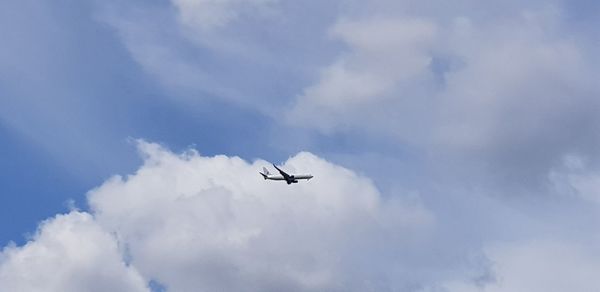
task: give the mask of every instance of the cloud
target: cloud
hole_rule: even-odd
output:
[[[207,0],[173,0],[165,3],[141,5],[109,1],[98,2],[99,18],[113,26],[134,60],[165,87],[174,94],[170,94],[177,102],[192,103],[216,97],[241,105],[248,104],[239,88],[231,87],[225,79],[235,76],[230,61],[245,62],[254,54],[258,54],[254,41],[244,42],[239,41],[239,29],[252,22],[267,17],[269,8],[276,1],[268,0],[239,1],[235,0],[218,1]],[[236,63],[236,68],[240,71],[240,66]]]
[[[99,19],[113,27],[132,57],[148,74],[156,79],[169,93],[165,95],[174,102],[186,105],[209,101],[219,100],[232,106],[243,107],[270,117],[274,110],[279,110],[310,77],[315,67],[331,50],[326,48],[327,38],[315,33],[326,31],[331,21],[327,16],[333,14],[334,4],[325,4],[321,1],[305,1],[301,3],[271,0],[240,1],[236,0],[216,1],[199,0],[195,1],[175,0],[141,5],[132,2],[110,1],[97,1]]]
[[[309,172],[316,176],[313,180],[291,186],[263,180],[256,172],[270,163],[262,160],[249,163],[239,158],[226,156],[204,157],[193,151],[177,155],[153,143],[140,142],[139,147],[145,158],[145,164],[135,173],[125,178],[116,176],[88,193],[90,213],[76,211],[50,219],[41,225],[39,233],[23,247],[8,247],[2,254],[3,259],[0,263],[0,286],[12,291],[43,289],[47,291],[80,291],[86,287],[94,287],[100,290],[129,291],[147,290],[145,283],[159,283],[171,291],[237,290],[254,291],[354,291],[394,289],[429,279],[426,275],[405,279],[411,272],[411,265],[420,266],[406,250],[420,250],[419,245],[430,236],[435,220],[431,213],[417,202],[403,201],[398,198],[384,198],[369,179],[306,152],[299,153],[281,166],[291,172]]]
[[[227,25],[231,22],[236,20],[242,16],[250,16],[262,8],[266,8],[270,4],[278,1],[274,0],[254,0],[250,1],[230,0],[221,1],[215,0],[173,0],[172,2],[179,12],[179,19],[183,24],[200,31],[204,32],[220,28]]]
[[[75,211],[49,219],[40,225],[38,232],[25,246],[6,246],[0,257],[0,289],[14,291],[77,291],[91,286],[101,291],[148,291],[148,286],[163,287],[168,291],[240,290],[249,291],[395,291],[543,291],[549,287],[558,289],[575,280],[582,289],[599,285],[592,276],[597,267],[597,255],[592,248],[595,236],[566,231],[590,218],[555,209],[550,220],[536,209],[519,210],[500,201],[470,193],[457,195],[450,191],[430,208],[422,203],[418,195],[388,196],[381,194],[369,179],[307,152],[302,152],[287,160],[281,167],[292,172],[311,172],[316,178],[294,185],[263,180],[256,172],[270,163],[261,159],[250,163],[237,157],[219,156],[205,157],[192,150],[177,155],[157,144],[139,141],[138,146],[145,163],[134,173],[125,177],[114,176],[88,193],[89,212]],[[571,158],[568,167],[577,167],[582,164]],[[556,258],[550,265],[545,261],[549,258]]]
[[[120,50],[122,45],[114,43],[112,34],[91,19],[89,5],[84,3],[68,4],[10,0],[3,2],[0,14],[0,33],[5,37],[0,52],[0,123],[28,144],[32,144],[35,151],[59,166],[61,172],[67,173],[80,181],[89,180],[92,176],[109,174],[117,169],[134,166],[136,162],[127,160],[131,155],[127,153],[125,140],[131,127],[129,115],[119,114],[131,109],[128,98],[124,98],[117,84],[124,81],[122,76],[127,75],[129,85],[134,84],[129,60]],[[102,151],[112,152],[113,160],[97,156]],[[107,113],[113,115],[114,119],[104,120]],[[116,109],[113,103],[119,103],[120,107]]]
[[[600,174],[597,169],[590,168],[590,163],[581,157],[574,155],[566,155],[563,160],[563,164],[556,167],[551,170],[548,176],[548,178],[555,191],[559,195],[573,197],[596,203],[600,203]]]
[[[438,29],[434,23],[426,20],[409,18],[407,19],[376,19],[360,21],[352,21],[344,20],[336,24],[331,31],[332,36],[340,39],[347,43],[351,51],[342,53],[335,63],[323,69],[319,83],[305,89],[305,93],[299,97],[295,105],[287,115],[290,123],[314,127],[325,132],[331,132],[343,127],[362,127],[376,131],[382,122],[378,117],[385,108],[382,104],[391,104],[400,114],[387,117],[393,119],[407,110],[397,106],[396,100],[403,98],[397,94],[401,87],[407,87],[429,81],[428,70],[431,57],[427,52],[427,48],[431,47]],[[367,119],[356,119],[358,112],[369,113],[371,117]],[[399,125],[394,131],[400,130],[403,126]],[[388,132],[389,128],[385,126],[382,130]]]
[[[360,1],[297,5],[282,1],[178,1],[145,3],[109,1],[100,17],[112,25],[137,63],[164,85],[171,98],[186,105],[197,100],[214,98],[277,118],[282,145],[298,150],[314,144],[317,152],[327,148],[351,165],[371,164],[373,180],[399,183],[382,193],[370,179],[304,151],[284,163],[285,170],[314,173],[316,179],[292,186],[262,181],[256,171],[269,163],[224,156],[206,157],[192,151],[178,155],[154,143],[139,143],[146,162],[134,175],[114,177],[88,193],[90,212],[73,212],[47,221],[27,246],[5,248],[0,265],[5,285],[26,285],[39,282],[19,279],[21,266],[47,266],[44,255],[24,264],[18,257],[38,249],[53,253],[58,245],[47,246],[46,240],[66,230],[74,238],[100,237],[85,255],[96,265],[120,272],[110,283],[146,289],[146,282],[173,291],[220,290],[365,291],[444,289],[450,291],[544,290],[546,277],[554,287],[564,287],[557,274],[581,282],[582,288],[597,286],[587,271],[597,269],[593,246],[595,231],[585,225],[598,220],[597,205],[585,203],[598,200],[598,87],[595,81],[598,59],[583,30],[574,35],[560,1],[504,1],[493,6],[473,1],[431,1],[409,4],[396,1],[375,1],[367,7]],[[541,198],[506,199],[514,193],[510,187],[535,187]],[[84,231],[60,222],[85,217]],[[70,240],[64,241],[62,253],[78,255]],[[78,289],[65,276],[56,289]],[[66,276],[86,269],[71,269],[62,261]],[[49,281],[42,272],[28,275],[43,282]],[[554,254],[558,260],[546,266],[539,264]],[[555,239],[539,242],[534,240],[552,233]],[[321,5],[340,6],[322,12]],[[414,195],[405,195],[405,181]]]
[[[595,249],[570,242],[547,240],[532,240],[523,242],[498,244],[488,247],[486,253],[492,262],[492,278],[483,281],[459,282],[447,283],[444,288],[449,292],[465,292],[472,291],[491,292],[514,291],[528,291],[532,292],[543,291],[566,291],[570,290],[583,291],[593,291],[600,288],[600,281],[596,276],[596,272],[600,267],[600,256]]]
[[[174,291],[211,290],[282,291],[363,290],[373,285],[394,286],[394,269],[403,265],[396,254],[402,247],[409,246],[425,235],[432,222],[432,217],[425,209],[382,198],[370,181],[338,166],[333,165],[309,153],[301,153],[288,160],[282,167],[292,172],[309,172],[316,176],[312,181],[291,186],[263,181],[256,171],[263,166],[269,166],[268,162],[260,160],[250,164],[236,157],[202,157],[193,152],[182,155],[175,155],[154,144],[141,143],[141,148],[147,157],[145,165],[134,175],[125,179],[116,177],[89,193],[90,205],[99,223],[117,234],[120,240],[127,244],[134,265],[148,278],[156,279]]]
[[[206,99],[217,99],[258,112],[269,118],[287,122],[280,131],[298,130],[307,132],[304,144],[319,148],[318,139],[328,138],[334,140],[341,135],[350,139],[366,136],[383,144],[414,148],[426,154],[417,161],[484,185],[490,181],[497,187],[538,188],[547,182],[547,173],[569,152],[597,160],[600,141],[596,137],[598,118],[593,109],[599,106],[596,97],[600,90],[593,78],[597,73],[597,58],[586,35],[590,32],[574,26],[569,17],[572,5],[563,5],[562,1],[507,1],[491,6],[471,1],[458,1],[450,5],[442,1],[428,1],[415,4],[381,0],[366,5],[359,1],[336,1],[335,8],[311,2],[300,8],[283,1],[260,0],[244,2],[232,1],[170,1],[170,9],[115,9],[118,13],[106,19],[116,28],[135,59],[185,103]]]
[[[387,14],[367,13],[358,17],[342,19],[331,32],[347,45],[347,49],[339,54],[336,60],[324,68],[317,82],[305,88],[287,112],[288,124],[310,128],[328,134],[357,132],[372,137],[384,137],[396,144],[409,145],[430,152],[434,158],[448,165],[456,162],[447,158],[458,158],[460,164],[452,172],[490,173],[503,185],[541,185],[549,171],[566,153],[573,152],[598,159],[597,116],[592,109],[599,106],[596,96],[600,90],[593,78],[598,73],[585,44],[566,33],[568,27],[559,8],[544,5],[527,9],[514,5],[512,15],[480,18],[475,15],[456,16]]]
[[[42,223],[36,235],[23,247],[7,246],[0,254],[0,290],[5,291],[149,291],[143,279],[134,267],[129,266],[123,261],[122,252],[112,234],[98,225],[90,214],[82,212],[73,211],[64,215],[58,215]]]

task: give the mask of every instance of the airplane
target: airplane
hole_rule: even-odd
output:
[[[278,170],[281,175],[277,175],[271,174],[264,166],[263,168],[263,172],[259,172],[263,177],[266,180],[284,180],[286,181],[288,185],[294,183],[298,183],[299,178],[300,179],[304,179],[309,180],[314,177],[313,176],[308,174],[308,175],[304,174],[298,175],[290,175],[283,171],[274,164],[272,165]]]

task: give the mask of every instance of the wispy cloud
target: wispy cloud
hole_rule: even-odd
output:
[[[120,32],[133,57],[162,82],[184,103],[205,99],[217,99],[258,112],[277,121],[286,121],[284,128],[332,136],[345,135],[351,138],[364,135],[394,144],[418,148],[431,154],[444,166],[460,163],[453,173],[492,173],[493,178],[479,178],[501,185],[515,185],[525,188],[542,185],[550,169],[565,155],[574,152],[584,156],[597,156],[595,133],[598,86],[594,81],[597,58],[568,16],[571,10],[560,1],[505,2],[495,8],[472,1],[460,1],[449,7],[441,1],[430,1],[413,5],[392,1],[377,1],[367,5],[349,1],[338,1],[337,10],[327,9],[308,35],[294,19],[294,15],[306,15],[304,10],[293,9],[284,1],[219,2],[207,1],[174,1],[166,5],[172,9],[133,9],[129,6],[114,5],[116,13],[106,19]],[[307,48],[307,43],[318,49],[311,56],[301,55],[292,47]],[[165,19],[159,27],[153,19]],[[297,33],[302,37],[284,38]]]
[[[22,247],[7,246],[0,254],[0,289],[4,291],[147,291],[146,282],[136,270],[123,261],[122,253],[113,235],[98,225],[91,214],[73,211],[68,214],[60,215],[47,220],[40,225],[38,232],[29,243]]]

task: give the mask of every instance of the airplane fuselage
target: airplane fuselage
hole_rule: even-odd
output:
[[[313,176],[308,174],[292,175],[289,174],[280,169],[275,165],[273,163],[273,165],[280,173],[280,175],[275,175],[270,173],[267,169],[263,167],[263,172],[259,174],[261,174],[265,180],[270,180],[285,181],[288,183],[286,184],[298,183],[298,180],[307,179],[305,180],[309,180],[314,177]]]
[[[289,177],[294,180],[303,179],[309,180],[310,179],[314,177],[311,175],[307,175],[304,174],[300,175],[293,175]],[[279,175],[266,175],[265,179],[272,180],[286,180],[283,176]]]

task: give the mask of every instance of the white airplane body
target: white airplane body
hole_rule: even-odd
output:
[[[286,173],[273,164],[274,167],[279,171],[280,175],[271,174],[264,166],[263,168],[263,172],[259,172],[263,177],[266,180],[282,180],[287,182],[287,184],[298,183],[298,180],[304,179],[309,180],[314,177],[313,176],[309,174],[291,175]]]

